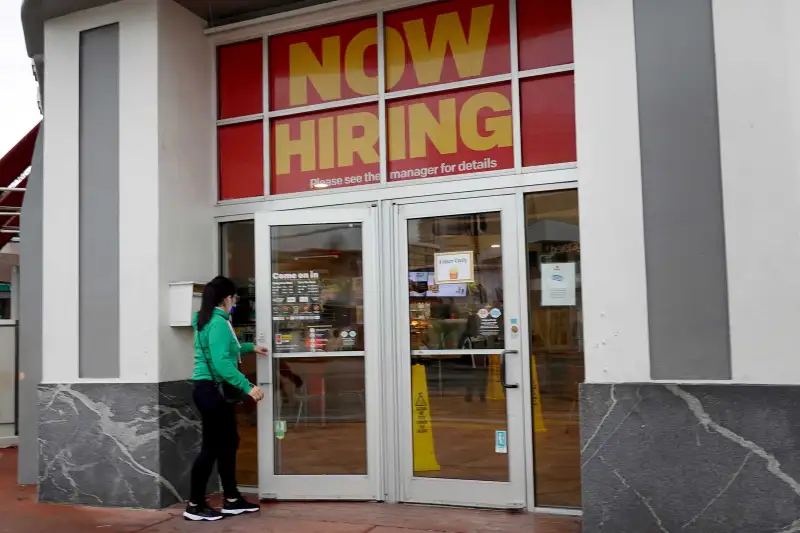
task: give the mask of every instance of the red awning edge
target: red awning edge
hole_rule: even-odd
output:
[[[32,129],[7,153],[0,160],[0,187],[8,187],[24,173],[31,165],[35,144],[41,122]],[[19,227],[19,216],[0,216],[0,250],[18,233],[8,233],[8,229],[15,229]],[[24,194],[23,190],[18,192],[0,192],[0,212],[22,206]],[[15,186],[23,189],[26,185],[27,178]]]

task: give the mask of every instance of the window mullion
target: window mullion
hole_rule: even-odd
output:
[[[388,135],[386,105],[385,93],[386,87],[385,80],[386,76],[385,72],[386,68],[384,17],[384,12],[380,11],[377,15],[378,67],[378,91],[379,137],[380,181],[382,186],[385,186],[388,180],[388,172],[387,147]]]

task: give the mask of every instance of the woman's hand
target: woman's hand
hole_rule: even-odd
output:
[[[266,347],[262,346],[255,346],[253,352],[259,355],[268,355],[269,351],[270,350]]]
[[[264,397],[264,392],[257,386],[253,386],[251,390],[249,391],[248,395],[252,398],[257,402],[261,401]]]

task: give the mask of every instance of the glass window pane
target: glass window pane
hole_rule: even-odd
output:
[[[409,249],[409,291],[411,346],[413,350],[487,349],[504,349],[502,321],[503,299],[500,213],[482,213],[472,215],[429,218],[408,221]],[[437,280],[435,266],[437,261],[447,261],[451,257],[458,261],[458,254],[472,254],[471,281],[455,281],[445,279],[452,267],[447,267]]]
[[[271,37],[269,41],[269,80],[271,109],[280,110],[378,94],[378,69],[377,20],[374,16]]]
[[[239,221],[221,225],[222,243],[222,274],[232,279],[238,288],[239,301],[232,314],[232,321],[238,337],[243,342],[254,342],[256,329],[254,235],[254,221]],[[244,486],[258,486],[258,471],[257,442],[258,436],[256,404],[248,397],[244,403],[237,406],[237,419],[240,438],[240,444],[237,459],[237,481]],[[252,383],[257,383],[256,355],[252,353],[242,355],[240,369]]]
[[[508,73],[510,69],[509,38],[509,0],[451,0],[430,3],[426,5],[388,13],[384,17],[386,32],[386,85],[388,91],[398,91]]]
[[[578,200],[577,189],[526,195],[526,208],[529,302],[530,318],[533,415],[535,467],[535,498],[538,506],[579,508],[581,504],[578,387],[584,378]]]
[[[574,82],[574,72],[556,74],[525,79],[520,82],[522,150],[523,167],[573,162],[577,160]]]
[[[276,431],[275,450],[275,471],[277,475],[363,475],[367,473],[367,454],[364,357],[322,357],[318,358],[274,358],[272,375],[279,376],[275,388],[274,419],[285,424],[285,432],[282,436]]]
[[[531,70],[565,64],[573,63],[573,42],[571,0],[523,0],[516,3],[519,50],[519,67],[521,71]]]
[[[278,118],[271,121],[271,194],[283,194],[375,184],[380,182],[378,105],[374,104],[362,105]]]
[[[417,219],[408,221],[408,271],[411,348],[414,476],[487,481],[508,481],[508,455],[495,452],[495,431],[507,431],[506,400],[499,380],[500,356],[471,353],[476,349],[504,349],[504,319],[500,212],[469,215]],[[451,353],[429,355],[421,350],[443,350]]]
[[[272,227],[272,290],[273,350],[275,354],[360,351],[364,351],[362,232],[361,225],[357,223]]]
[[[245,116],[263,112],[263,57],[263,44],[262,39],[222,46],[217,49],[217,67],[218,119],[224,119]]]
[[[224,200],[259,197],[264,195],[263,124],[261,120],[254,122],[225,126],[218,128],[218,157],[219,199]]]
[[[365,347],[362,228],[359,223],[274,226],[271,231],[272,273],[273,365],[274,379],[275,457],[275,472],[282,475],[367,474],[364,359],[360,356],[347,356],[347,352],[361,352]],[[284,357],[300,353],[307,356]],[[318,352],[322,357],[309,356]]]

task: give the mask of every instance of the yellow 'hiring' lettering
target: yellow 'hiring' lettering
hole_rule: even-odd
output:
[[[390,161],[428,157],[429,143],[440,154],[453,154],[459,150],[459,139],[467,149],[478,152],[513,146],[511,105],[507,96],[499,92],[488,90],[471,95],[460,107],[455,97],[439,99],[435,114],[425,102],[394,106],[388,109],[388,155]],[[301,172],[354,166],[356,153],[364,164],[378,163],[379,120],[375,111],[362,110],[342,114],[335,117],[309,118],[299,122],[300,136],[295,139],[291,138],[289,123],[277,124],[275,128],[275,168],[278,175],[290,173],[292,157],[299,157]],[[498,114],[481,119],[480,112],[486,109]]]

